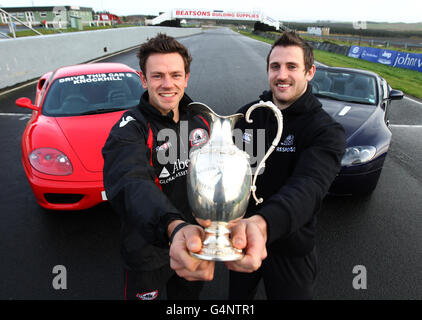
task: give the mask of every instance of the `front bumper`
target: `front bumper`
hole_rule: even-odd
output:
[[[62,181],[46,179],[41,178],[29,172],[25,164],[23,165],[29,183],[39,205],[50,210],[82,210],[90,208],[102,202],[107,201],[102,180],[98,181]]]
[[[337,176],[329,189],[329,193],[334,195],[357,194],[366,194],[372,192],[376,188],[383,166],[387,154],[386,153],[365,164],[348,167],[343,167]]]

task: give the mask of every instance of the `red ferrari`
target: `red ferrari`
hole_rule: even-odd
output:
[[[20,98],[15,101],[18,106],[33,110],[22,136],[22,159],[24,170],[37,201],[42,207],[52,210],[80,210],[90,208],[106,200],[103,184],[103,161],[101,150],[109,134],[110,129],[120,118],[126,110],[137,105],[143,91],[139,75],[135,70],[123,64],[115,63],[95,63],[63,67],[42,76],[38,82],[34,105],[29,98]]]

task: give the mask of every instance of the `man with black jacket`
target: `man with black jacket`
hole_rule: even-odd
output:
[[[189,208],[186,192],[186,176],[188,164],[188,155],[190,148],[206,141],[208,134],[207,123],[197,116],[190,113],[187,106],[192,101],[184,92],[188,82],[191,57],[187,49],[173,38],[162,33],[141,45],[138,53],[142,85],[146,90],[142,96],[138,106],[126,112],[114,126],[102,151],[104,159],[104,186],[110,203],[120,217],[121,225],[121,251],[125,266],[125,299],[147,300],[167,298],[172,299],[198,299],[203,282],[189,282],[177,276],[169,264],[169,234],[169,225],[177,225],[181,222],[195,224]],[[199,130],[202,139],[191,139],[189,144],[189,134],[194,128]],[[201,228],[195,226],[201,232]]]
[[[108,199],[115,211],[119,214],[121,223],[121,251],[125,266],[125,299],[149,300],[166,298],[171,299],[198,299],[204,280],[213,280],[215,262],[200,260],[191,256],[189,252],[197,252],[201,249],[204,232],[194,219],[188,203],[186,181],[186,175],[189,163],[189,150],[202,146],[208,139],[209,124],[200,116],[189,111],[188,104],[193,101],[184,93],[189,77],[191,58],[187,48],[173,38],[163,34],[160,34],[141,45],[138,53],[142,85],[147,90],[142,96],[138,106],[124,113],[121,119],[113,127],[102,151],[104,160],[104,185]],[[238,263],[239,268],[256,270],[262,261],[262,253],[257,255],[256,250],[263,242],[263,237],[258,239],[255,246],[251,246],[242,262]],[[248,230],[254,230],[255,226],[251,226]]]
[[[345,135],[343,127],[334,121],[322,108],[321,104],[312,93],[310,82],[315,72],[313,50],[307,43],[293,32],[285,32],[273,45],[267,58],[267,68],[270,91],[265,92],[255,101],[241,108],[239,112],[245,113],[250,106],[260,101],[271,101],[281,110],[283,117],[283,133],[279,144],[266,162],[265,171],[257,178],[257,191],[264,199],[263,203],[257,206],[252,198],[244,221],[253,220],[266,237],[266,247],[268,255],[258,270],[251,273],[230,272],[229,299],[253,299],[259,280],[263,278],[267,299],[311,299],[317,270],[317,260],[315,246],[316,216],[332,182],[341,168],[341,161],[345,148]],[[267,151],[277,132],[277,123],[271,111],[265,108],[258,108],[252,114],[253,123],[249,124],[241,120],[238,125],[248,136],[243,143],[254,143],[256,151],[257,130],[264,129]],[[247,242],[245,238],[239,235],[233,237],[234,244]]]

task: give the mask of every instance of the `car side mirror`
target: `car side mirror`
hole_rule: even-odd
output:
[[[39,109],[38,106],[33,105],[31,99],[24,97],[20,98],[18,98],[15,102],[16,105],[20,107],[27,108],[33,110],[37,110]]]
[[[403,98],[404,96],[403,92],[399,90],[392,89],[389,94],[389,99],[394,100],[399,100]]]

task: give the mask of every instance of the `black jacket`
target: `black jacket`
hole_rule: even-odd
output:
[[[279,144],[267,160],[264,173],[258,176],[257,183],[257,195],[265,200],[257,207],[252,196],[247,212],[247,217],[256,213],[261,214],[267,222],[268,230],[268,237],[267,244],[282,254],[296,256],[305,254],[314,249],[316,216],[332,182],[341,168],[341,160],[345,150],[346,142],[345,133],[343,127],[332,119],[322,108],[321,103],[313,96],[310,84],[305,92],[294,104],[282,111],[283,119],[283,133]],[[252,113],[253,124],[249,124],[242,120],[238,122],[237,127],[243,130],[254,128],[252,135],[247,133],[243,140],[255,144],[255,153],[258,133],[257,129],[265,129],[265,142],[267,151],[276,134],[277,124],[272,111],[267,108],[257,108]],[[250,106],[260,101],[272,101],[272,91],[266,91],[260,96],[260,100],[255,101],[241,108],[239,112],[245,113]]]
[[[150,270],[158,268],[169,262],[167,228],[168,224],[175,219],[181,219],[195,224],[188,202],[186,188],[186,175],[189,162],[188,154],[192,145],[199,144],[208,139],[208,124],[199,116],[191,114],[186,107],[192,100],[185,94],[179,105],[180,120],[177,124],[173,120],[173,111],[164,116],[148,102],[148,92],[144,92],[138,106],[124,113],[121,119],[113,127],[102,151],[104,162],[103,174],[105,191],[108,199],[115,211],[119,214],[121,223],[121,248],[123,259],[127,268],[133,270]],[[200,134],[200,139],[192,137],[192,129],[198,129]]]

